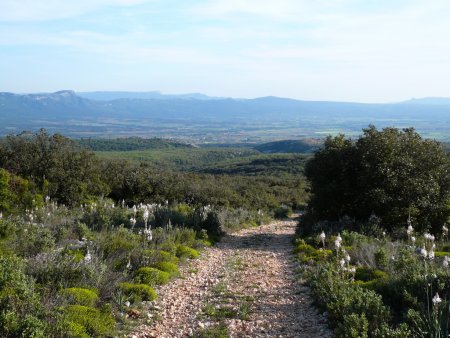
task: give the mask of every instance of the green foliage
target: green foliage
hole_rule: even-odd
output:
[[[299,242],[295,247],[294,252],[301,263],[304,264],[312,262],[316,263],[321,261],[325,261],[332,253],[332,250],[316,249],[310,245],[303,242]]]
[[[336,336],[344,338],[368,338],[369,336],[368,332],[369,328],[369,324],[367,319],[364,313],[359,314],[357,313],[352,313],[344,316],[342,322],[339,322],[336,329]]]
[[[210,327],[202,329],[193,334],[193,338],[229,338],[229,336],[228,329],[226,325],[222,323],[223,324],[214,325]]]
[[[8,136],[0,144],[0,166],[12,173],[27,179],[32,179],[35,184],[42,189],[47,186],[48,191],[42,191],[63,203],[73,205],[89,199],[92,195],[97,196],[107,193],[106,185],[102,181],[101,175],[97,161],[92,153],[79,149],[73,141],[58,134],[49,135],[42,128],[37,134],[24,133],[14,136]]]
[[[360,266],[356,268],[355,279],[356,280],[367,282],[375,279],[386,278],[388,278],[388,274],[386,272],[379,270],[362,266]]]
[[[149,138],[151,139],[136,137],[125,137],[127,138],[107,139],[101,139],[97,138],[93,139],[90,138],[86,139],[81,139],[76,141],[80,146],[93,151],[131,151],[135,150],[158,149],[165,149],[163,150],[178,148],[186,148],[190,149],[194,147],[188,144],[159,138]]]
[[[382,324],[389,321],[389,309],[383,304],[381,296],[370,290],[364,289],[340,277],[339,271],[330,264],[324,264],[322,267],[318,268],[314,275],[310,277],[310,285],[320,304],[326,307],[328,311],[330,319],[332,323],[345,323],[345,319],[349,324],[355,320],[355,316],[347,317],[353,314],[359,315],[364,313],[366,318],[368,327],[368,332],[372,332]]]
[[[170,262],[174,264],[178,264],[180,259],[171,252],[166,251],[162,250],[154,250],[148,249],[150,250],[144,250],[143,254],[145,257],[145,261],[150,263],[163,262]],[[173,248],[174,252],[175,250],[175,245]]]
[[[403,225],[410,214],[418,230],[423,231],[430,227],[437,233],[450,214],[448,203],[450,195],[450,179],[447,173],[450,167],[450,162],[442,146],[435,141],[422,139],[414,129],[405,129],[385,128],[381,132],[371,125],[355,143],[341,135],[327,139],[323,148],[319,150],[305,168],[305,174],[311,184],[312,195],[310,200],[307,219],[311,223],[321,220],[337,221],[346,215],[364,223],[374,212],[380,219],[380,225],[387,230],[393,230]]]
[[[157,299],[157,295],[154,289],[148,285],[144,284],[136,284],[124,282],[119,285],[120,288],[126,295],[130,296],[133,301],[134,302],[141,301],[152,301]]]
[[[274,217],[278,219],[283,219],[288,217],[292,214],[292,210],[289,206],[283,205],[282,205],[274,210]]]
[[[24,263],[20,258],[14,257],[0,257],[0,336],[5,337],[44,337],[45,323],[39,316],[43,313],[43,309],[41,308],[39,296],[35,290],[35,285],[33,280],[25,274],[25,268]]]
[[[70,336],[79,338],[83,337],[102,337],[114,335],[115,329],[115,321],[111,314],[107,312],[103,312],[95,308],[81,305],[69,305],[63,309],[64,317],[68,332],[66,333]]]
[[[183,259],[184,258],[194,259],[199,257],[200,255],[198,251],[185,245],[181,244],[177,246],[176,251],[176,256]]]
[[[98,295],[98,291],[94,289],[76,288],[67,288],[62,291],[62,295],[67,299],[70,304],[82,305],[87,306],[95,306],[95,305],[99,298]]]
[[[382,247],[377,251],[376,251],[374,256],[376,265],[381,269],[385,269],[388,267],[389,263],[389,258],[388,253],[386,249]]]
[[[170,278],[170,273],[154,268],[150,267],[142,267],[137,270],[135,279],[137,283],[146,284],[150,285],[151,286],[167,284],[169,282]]]
[[[179,274],[179,270],[176,264],[169,262],[156,262],[154,265],[154,267],[162,271],[164,271],[170,274],[170,276],[178,276]]]

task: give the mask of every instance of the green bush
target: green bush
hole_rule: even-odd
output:
[[[69,305],[63,309],[64,317],[67,326],[68,334],[74,337],[102,337],[115,335],[115,321],[111,314],[111,313],[104,312],[92,307],[80,305]]]
[[[381,247],[378,251],[376,251],[374,256],[377,267],[381,269],[385,269],[388,267],[389,261],[389,256],[387,251],[385,248]]]
[[[170,278],[170,274],[168,272],[162,271],[158,269],[150,267],[142,267],[136,271],[136,275],[135,280],[138,283],[147,284],[151,286],[167,284],[168,283]]]
[[[389,322],[390,316],[389,309],[383,304],[382,297],[373,291],[362,288],[342,277],[342,272],[332,264],[326,263],[309,273],[308,278],[312,290],[317,299],[319,304],[327,309],[331,323],[344,323],[344,318],[352,314],[365,314],[368,325],[368,332],[372,332],[381,325]],[[354,321],[355,317],[348,317],[347,320],[350,323]]]
[[[94,306],[99,299],[98,295],[98,291],[94,289],[76,288],[69,288],[62,290],[62,295],[72,304],[82,305],[87,306]]]
[[[274,217],[278,219],[282,219],[287,218],[292,214],[292,211],[291,207],[285,205],[281,205],[281,206],[275,209],[274,213]]]
[[[44,337],[45,321],[39,318],[43,315],[43,310],[41,306],[39,296],[35,290],[35,285],[33,279],[26,275],[24,271],[24,263],[20,258],[14,257],[0,257],[0,336],[5,337]]]
[[[143,284],[136,284],[130,283],[124,282],[126,283],[121,283],[119,286],[122,291],[128,296],[130,296],[133,302],[142,301],[152,301],[157,299],[157,295],[155,290],[151,287],[149,285]]]
[[[170,276],[177,276],[179,275],[179,271],[178,266],[172,263],[168,262],[158,262],[153,265],[153,266],[158,269],[162,271],[164,271],[170,274]]]
[[[356,268],[355,279],[355,280],[360,281],[366,282],[371,281],[377,279],[388,278],[388,274],[386,272],[368,267],[361,266]]]
[[[179,260],[179,258],[170,252],[162,250],[150,250],[150,249],[144,251],[144,256],[148,258],[148,261],[152,263],[166,261],[166,262],[170,262],[176,264],[178,264]]]
[[[194,259],[199,257],[200,255],[198,251],[185,245],[180,244],[180,245],[177,246],[176,252],[176,256],[180,258],[187,258]]]
[[[312,246],[303,242],[301,242],[295,247],[294,252],[297,256],[298,260],[303,264],[306,264],[312,262],[326,261],[327,258],[332,255],[332,251],[330,250],[316,249]]]
[[[343,321],[338,323],[335,333],[337,337],[348,338],[369,338],[368,328],[369,329],[368,321],[364,313],[360,314],[354,313],[343,316]]]

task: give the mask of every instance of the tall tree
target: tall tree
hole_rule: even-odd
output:
[[[423,230],[432,227],[436,232],[447,219],[450,214],[449,204],[450,200],[450,161],[442,146],[436,141],[424,139],[412,128],[400,130],[395,128],[386,128],[380,131],[371,125],[355,143],[341,135],[337,137],[327,139],[323,148],[317,152],[312,160],[307,164],[305,172],[310,182],[312,195],[309,206],[309,212],[313,220],[337,220],[345,215],[360,221],[367,220],[372,213],[380,217],[383,225],[388,231],[405,224],[407,218],[411,216],[417,226]]]

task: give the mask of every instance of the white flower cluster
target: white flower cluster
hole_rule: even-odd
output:
[[[336,250],[340,250],[339,249],[341,246],[342,239],[340,235],[339,233],[335,240],[335,246]]]
[[[450,257],[448,256],[444,256],[443,265],[444,268],[448,268],[450,263]]]
[[[437,292],[436,295],[433,297],[432,301],[435,306],[437,306],[440,302],[441,304],[442,300]]]

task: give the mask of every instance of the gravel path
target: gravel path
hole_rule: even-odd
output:
[[[296,264],[291,251],[296,222],[291,220],[279,221],[256,228],[248,229],[226,236],[215,246],[204,251],[201,259],[193,261],[182,269],[183,278],[178,279],[171,283],[158,289],[159,298],[149,316],[154,319],[149,325],[139,327],[130,337],[154,337],[169,338],[194,336],[201,332],[205,332],[220,328],[226,328],[230,337],[330,337],[331,334],[326,325],[326,321],[314,308],[308,289],[297,282],[294,273]],[[216,336],[210,333],[209,337]]]

